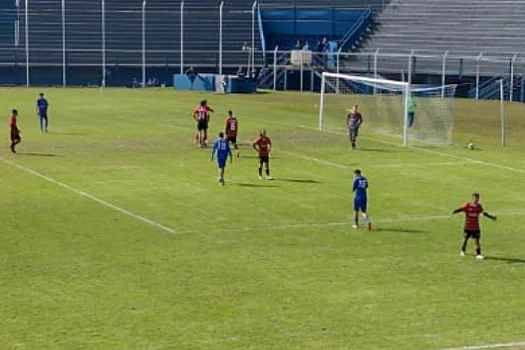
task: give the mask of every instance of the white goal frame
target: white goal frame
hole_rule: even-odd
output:
[[[409,122],[408,113],[410,97],[410,85],[409,83],[390,80],[382,79],[378,79],[352,75],[337,73],[322,72],[321,90],[319,118],[319,130],[324,131],[324,104],[326,89],[325,90],[326,82],[326,78],[334,78],[352,80],[350,81],[378,84],[385,84],[397,86],[402,90],[403,94],[404,107],[403,118],[403,144],[405,147],[409,146]],[[336,90],[338,94],[339,87],[337,85]]]

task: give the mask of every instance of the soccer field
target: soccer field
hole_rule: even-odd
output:
[[[499,106],[497,102],[464,100],[456,101],[455,145],[447,147],[402,148],[402,140],[369,133],[366,128],[367,112],[356,152],[351,152],[344,132],[317,132],[319,94],[267,93],[256,95],[222,95],[155,90],[46,89],[50,104],[50,134],[40,135],[34,105],[39,89],[1,89],[0,106],[5,115],[5,145],[0,152],[1,219],[0,248],[0,349],[178,350],[183,349],[349,349],[434,350],[504,343],[508,349],[525,349],[525,238],[524,157],[525,105],[507,105],[509,148],[499,148]],[[226,187],[217,186],[215,163],[210,161],[210,149],[198,149],[192,142],[196,127],[189,114],[203,97],[216,111],[211,120],[210,140],[222,130],[225,113],[232,108],[240,122],[241,156],[227,166]],[[449,214],[478,190],[486,210],[499,216],[497,222],[483,220],[483,261],[459,257],[463,217]],[[352,171],[359,167],[371,182],[369,211],[375,227],[372,232],[351,229]],[[265,127],[274,144],[271,165],[274,181],[258,180],[256,152],[248,144]],[[14,156],[8,150],[7,112],[18,107],[23,140]],[[472,139],[481,150],[471,151],[464,146]]]

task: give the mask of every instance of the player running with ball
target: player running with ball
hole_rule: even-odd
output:
[[[482,215],[492,220],[497,220],[497,217],[489,214],[485,212],[483,207],[479,201],[480,197],[479,193],[474,193],[472,196],[472,201],[453,211],[453,215],[464,211],[465,215],[465,220],[464,233],[460,256],[466,256],[467,241],[473,237],[476,251],[476,258],[480,260],[485,259],[481,253],[480,239],[481,235],[479,216]]]
[[[362,175],[361,170],[358,169],[353,172],[355,176],[353,181],[354,203],[354,221],[353,228],[359,228],[359,215],[360,212],[369,231],[372,229],[372,224],[369,217],[367,213],[367,192],[369,184],[367,179]]]

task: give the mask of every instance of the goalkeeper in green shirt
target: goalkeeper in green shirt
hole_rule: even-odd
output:
[[[408,127],[410,127],[413,125],[415,117],[415,113],[417,104],[416,103],[414,98],[412,97],[409,98],[408,109]]]

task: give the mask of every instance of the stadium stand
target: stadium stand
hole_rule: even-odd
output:
[[[524,50],[525,38],[522,31],[525,26],[525,7],[522,0],[465,0],[461,1],[451,0],[430,1],[422,0],[401,0],[391,3],[377,18],[378,23],[375,33],[366,40],[361,48],[363,52],[372,52],[379,48],[382,53],[408,53],[412,50],[420,54],[432,54],[443,55],[447,50],[451,56],[472,57],[462,62],[463,73],[474,73],[476,68],[476,57],[482,52],[485,57],[504,58],[500,63],[485,63],[482,69],[487,75],[500,73],[509,67],[507,59]],[[439,71],[441,66],[438,59],[420,59],[418,64],[420,71]],[[398,66],[391,65],[391,69],[396,70]],[[406,68],[406,62],[402,63]],[[455,65],[459,64],[456,59]]]

